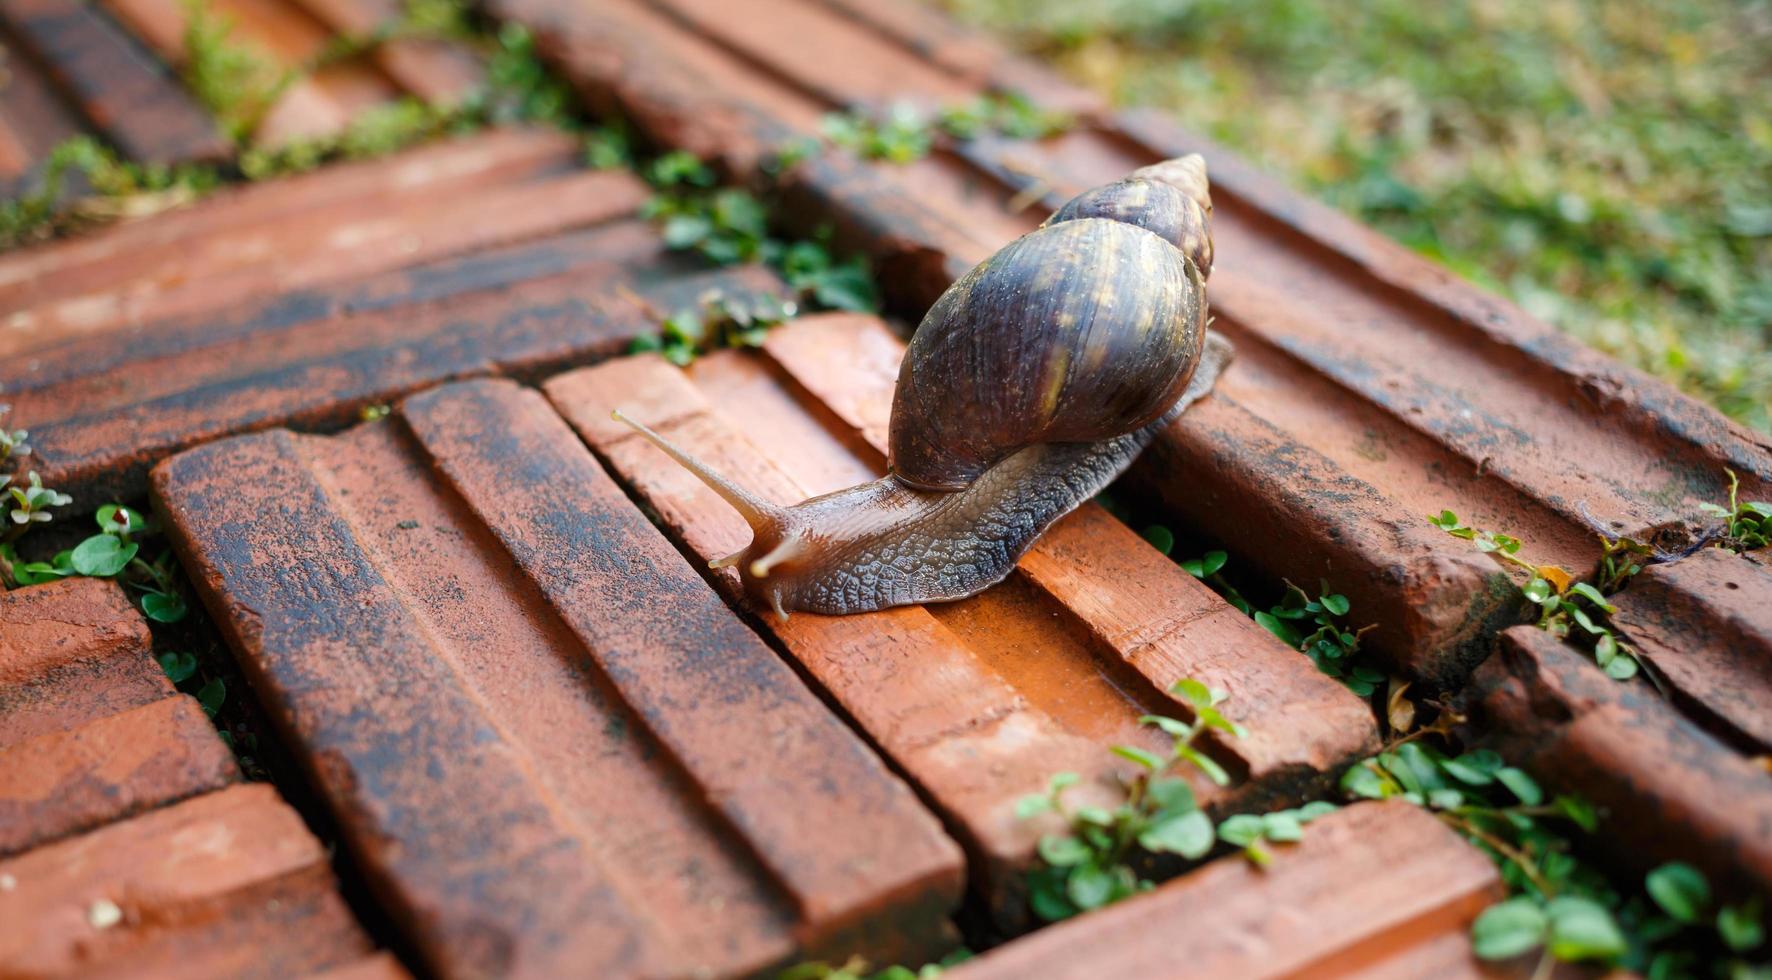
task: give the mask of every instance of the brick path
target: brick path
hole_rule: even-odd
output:
[[[1263,873],[1235,856],[1156,869],[1167,885],[1101,912],[1031,933],[1024,882],[1042,826],[1013,812],[1057,770],[1083,774],[1073,800],[1112,804],[1129,767],[1109,745],[1163,746],[1140,715],[1187,715],[1168,687],[1187,676],[1224,688],[1249,737],[1206,745],[1233,780],[1194,788],[1215,817],[1319,800],[1381,734],[1369,707],[1092,503],[1054,526],[1003,584],[969,601],[846,618],[757,616],[739,601],[733,573],[699,570],[747,541],[744,524],[707,489],[608,415],[618,407],[784,504],[878,476],[902,343],[885,320],[850,314],[810,315],[773,331],[760,349],[708,354],[686,369],[623,351],[668,311],[707,293],[780,293],[763,267],[711,270],[670,252],[639,212],[649,190],[631,173],[581,170],[576,143],[554,132],[501,127],[368,161],[222,191],[194,206],[0,256],[0,389],[38,450],[30,465],[82,504],[150,498],[197,593],[302,776],[278,787],[248,783],[194,698],[175,692],[153,660],[146,625],[116,585],[82,578],[0,594],[0,975],[739,976],[813,959],[923,962],[971,933],[1015,937],[952,976],[1507,976],[1470,955],[1468,923],[1503,891],[1492,864],[1418,807],[1363,803],[1318,820]],[[1750,500],[1772,496],[1772,445],[1654,380],[1612,364],[1150,113],[1120,113],[904,0],[491,0],[492,15],[526,25],[592,108],[619,111],[660,148],[686,148],[749,180],[770,152],[832,110],[908,98],[932,109],[998,87],[1080,114],[1074,130],[1042,141],[982,138],[903,167],[825,154],[786,177],[787,218],[871,255],[896,313],[913,317],[955,277],[1077,191],[1186,150],[1207,153],[1216,205],[1212,308],[1239,357],[1219,389],[1158,440],[1130,479],[1196,540],[1222,543],[1256,576],[1332,584],[1378,627],[1366,640],[1400,674],[1464,707],[1472,733],[1552,785],[1604,806],[1617,868],[1690,860],[1731,893],[1772,889],[1772,796],[1760,758],[1772,747],[1772,571],[1719,550],[1645,572],[1621,598],[1616,622],[1672,694],[1610,681],[1582,653],[1519,621],[1508,572],[1421,519],[1442,509],[1528,539],[1535,555],[1586,573],[1598,555],[1584,509],[1620,533],[1648,537],[1725,497],[1728,466]],[[0,11],[10,84],[0,91],[0,190],[23,179],[61,136],[92,131],[143,160],[219,159],[232,152],[162,63],[182,60],[183,12],[172,0],[19,0]],[[260,133],[269,144],[324,133],[400,95],[457,99],[484,70],[465,46],[406,40],[290,87]],[[391,0],[229,0],[242,30],[293,64],[335,32],[368,30],[397,9]],[[340,850],[331,857],[284,795],[322,815]]]

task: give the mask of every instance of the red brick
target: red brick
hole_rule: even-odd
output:
[[[288,977],[358,960],[369,952],[369,943],[336,894],[325,850],[269,785],[253,783],[213,793],[0,861],[0,962],[24,976]]]
[[[331,283],[460,253],[602,222],[631,214],[647,196],[643,185],[626,173],[601,171],[474,189],[474,193],[438,198],[397,198],[383,203],[355,202],[344,208],[293,215],[282,223],[249,225],[231,233],[180,239],[179,248],[154,256],[140,276],[114,278],[76,294],[21,308],[7,317],[0,354],[25,353],[92,334],[111,334],[161,318],[211,313],[271,293]]]
[[[227,784],[239,776],[232,754],[193,698],[177,695],[62,731],[0,748],[0,854],[11,854]]]
[[[1614,599],[1619,611],[1611,619],[1688,714],[1727,738],[1750,744],[1758,754],[1772,754],[1772,641],[1772,571],[1723,549],[1711,548],[1676,563],[1648,566]]]
[[[1772,794],[1766,793],[1766,772],[1684,718],[1644,681],[1618,683],[1605,676],[1588,657],[1529,625],[1503,632],[1496,653],[1478,672],[1468,698],[1473,727],[1506,756],[1558,790],[1578,794],[1604,811],[1601,830],[1592,841],[1618,863],[1644,871],[1665,861],[1682,860],[1702,868],[1719,890],[1741,894],[1772,889]]]
[[[454,105],[484,85],[484,70],[467,47],[447,40],[408,37],[391,39],[374,47],[368,57],[405,92],[431,105]],[[400,0],[295,0],[298,5],[338,35],[362,37],[402,20],[406,12]]]
[[[171,696],[175,691],[150,653],[150,639],[145,623],[113,581],[73,578],[0,594],[0,686],[0,750],[37,737],[70,729]]]
[[[384,159],[335,165],[313,173],[225,189],[190,207],[0,256],[0,303],[8,310],[24,310],[73,299],[137,278],[152,281],[169,277],[161,270],[192,261],[173,247],[194,240],[249,240],[266,229],[316,221],[342,221],[381,209],[412,206],[434,197],[453,198],[474,187],[517,186],[570,171],[576,164],[577,147],[564,133],[516,126],[429,144]],[[24,349],[26,343],[9,337],[5,350]],[[226,248],[218,250],[224,260],[241,261]],[[250,254],[266,257],[262,244]],[[17,328],[8,320],[7,333]]]
[[[395,100],[402,92],[394,81],[375,68],[354,60],[335,61],[292,81],[263,116],[252,135],[261,145],[278,146],[305,138],[332,136],[344,130],[360,113]],[[323,52],[334,33],[327,25],[286,0],[213,0],[208,7],[210,15],[231,23],[230,43],[250,50],[273,69],[301,69]],[[103,0],[105,6],[165,60],[181,67],[185,62],[186,7],[175,0]]]
[[[178,80],[138,46],[104,14],[80,0],[12,0],[0,15],[14,35],[31,48],[39,63],[87,117],[130,160],[166,164],[193,160],[220,161],[232,155],[232,146],[219,133],[206,111],[195,103]]]
[[[1136,722],[1143,713],[1187,714],[1166,689],[1180,676],[1199,676],[1232,690],[1231,713],[1257,733],[1214,750],[1243,781],[1231,795],[1202,781],[1198,792],[1220,810],[1302,798],[1375,743],[1371,713],[1360,701],[1229,607],[1113,519],[1090,507],[1055,526],[1008,583],[964,602],[838,618],[798,614],[785,623],[762,619],[800,664],[944,812],[968,845],[995,916],[1013,926],[1025,915],[1022,877],[1040,828],[1014,818],[1014,804],[1063,768],[1091,776],[1083,790],[1111,800],[1120,772],[1106,746],[1126,741],[1160,751],[1162,738]],[[901,346],[872,318],[833,316],[806,319],[772,332],[764,358],[727,351],[701,359],[686,375],[652,357],[626,359],[553,379],[545,387],[559,409],[692,552],[709,559],[735,551],[749,540],[749,530],[719,498],[608,415],[613,408],[655,426],[763,496],[786,504],[876,477],[883,458],[866,440],[880,437]],[[716,580],[732,593],[736,583],[728,572]]]
[[[228,258],[201,284],[143,301],[194,309],[119,338],[120,323],[38,352],[0,362],[0,380],[15,408],[8,422],[33,431],[35,467],[49,484],[83,499],[124,498],[142,493],[148,467],[171,452],[226,434],[281,425],[333,429],[354,420],[360,409],[443,380],[492,373],[531,377],[623,350],[636,335],[655,330],[661,311],[693,304],[703,292],[775,293],[779,282],[759,267],[698,271],[668,257],[657,233],[631,215],[646,193],[635,177],[617,173],[554,175],[554,166],[574,166],[551,136],[539,147],[552,163],[505,166],[511,134],[490,133],[481,152],[467,145],[373,178],[349,167],[319,175],[354,185],[348,192],[324,183],[313,185],[321,206],[304,216],[282,203],[240,197],[229,206],[261,215],[263,222],[184,222],[204,254],[223,255],[223,243],[253,243],[261,254],[284,231],[301,241],[325,241],[357,227],[377,228],[375,242],[436,230],[441,237],[407,259],[433,262],[402,267],[380,255],[327,259],[251,262]],[[425,184],[438,194],[459,196],[476,174],[509,187],[474,205],[486,215],[459,226],[404,185]],[[517,240],[522,229],[494,218],[493,208],[522,198],[535,221],[578,230]],[[100,251],[76,261],[92,277],[119,261],[142,277],[161,277],[167,270]],[[545,201],[549,188],[577,188],[584,201]],[[226,311],[214,305],[232,292],[246,301]],[[81,277],[68,272],[60,289],[78,290]],[[45,291],[40,283],[14,280],[14,288]]]
[[[117,583],[107,580],[76,577],[0,593],[0,623],[6,627],[0,634],[0,689],[26,684],[49,671],[80,661],[98,661],[125,655],[147,655],[151,640],[146,624]]]
[[[813,950],[909,959],[939,951],[960,885],[959,855],[915,799],[730,612],[608,479],[543,400],[506,382],[452,385],[408,400],[398,421],[365,426],[331,440],[272,433],[229,440],[183,454],[158,468],[154,484],[181,554],[279,722],[315,774],[361,867],[430,967],[442,972],[597,973],[755,971]]]
[[[410,975],[391,954],[383,952],[347,965],[333,968],[324,972],[310,975],[309,980],[409,980]]]
[[[1454,968],[1434,976],[1483,976],[1469,955],[1447,955],[1482,909],[1505,895],[1493,864],[1425,810],[1402,801],[1359,804],[1311,822],[1300,843],[1275,847],[1271,867],[1259,869],[1240,857],[1227,857],[1148,893],[1014,941],[944,974],[954,980],[990,980],[1036,976],[1053,979],[1143,976],[1181,978],[1397,975],[1393,967],[1426,954]]]
[[[43,166],[54,148],[67,139],[81,134],[84,126],[76,114],[62,102],[54,85],[28,57],[26,51],[10,38],[0,34],[0,66],[5,72],[6,85],[0,89],[0,196],[14,198],[38,189]]]
[[[981,140],[906,167],[857,163],[840,155],[803,165],[790,179],[787,200],[808,224],[836,224],[842,241],[862,245],[887,270],[889,294],[918,313],[954,276],[1039,220],[1041,213],[1010,211],[1018,192],[1034,191],[1045,207],[1164,157],[1203,150],[1213,173],[1218,264],[1209,290],[1218,326],[1239,346],[1238,360],[1219,386],[1219,413],[1179,422],[1140,466],[1144,484],[1196,531],[1219,540],[1267,577],[1309,581],[1325,576],[1379,627],[1371,647],[1434,687],[1454,686],[1481,657],[1495,629],[1511,619],[1515,605],[1499,573],[1421,520],[1443,508],[1529,540],[1536,555],[1579,569],[1597,554],[1581,503],[1627,534],[1696,514],[1696,503],[1719,496],[1727,465],[1758,489],[1772,482],[1772,445],[1661,383],[1625,370],[1397,246],[1262,176],[1229,154],[1148,114],[1086,116],[1073,131],[1045,141]],[[739,9],[702,0],[661,0],[668,16],[633,3],[544,5],[535,0],[496,0],[495,11],[534,26],[557,61],[586,91],[620,107],[657,141],[716,157],[739,172],[825,111],[906,98],[932,106],[975,94],[991,73],[989,56],[931,56],[931,15],[859,12],[853,2],[746,0]],[[1224,500],[1252,501],[1239,515],[1221,511]],[[789,23],[800,44],[780,45],[780,25]],[[1237,445],[1258,439],[1264,452],[1236,452]],[[1257,506],[1284,491],[1285,506]]]

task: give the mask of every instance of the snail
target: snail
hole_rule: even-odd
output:
[[[738,511],[754,532],[752,542],[738,553],[709,562],[711,569],[736,566],[746,593],[785,620],[791,610],[844,614],[969,597],[1002,580],[1046,528],[1105,487],[1188,405],[1208,392],[1230,359],[1230,344],[1206,329],[1204,282],[1211,268],[1210,205],[1203,159],[1193,155],[1140,169],[1122,180],[1089,190],[1065,204],[1038,228],[983,261],[938,297],[911,339],[897,380],[889,425],[889,473],[879,480],[783,507],[761,499],[619,411],[612,413],[692,472]]]

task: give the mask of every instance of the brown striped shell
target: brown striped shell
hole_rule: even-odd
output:
[[[1039,229],[1007,245],[949,288],[930,309],[911,341],[898,378],[889,431],[891,470],[903,482],[928,490],[959,490],[992,466],[1025,447],[1039,444],[1096,442],[1130,433],[1156,420],[1177,402],[1199,360],[1205,335],[1204,274],[1212,262],[1203,166],[1196,157],[1144,169],[1125,180],[1090,190],[1067,203]]]

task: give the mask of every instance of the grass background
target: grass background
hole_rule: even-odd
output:
[[[1442,2],[1290,0],[938,0],[949,9],[1122,104],[1155,106],[1591,344],[1672,382],[1760,431],[1772,431],[1772,2],[1516,0]]]

